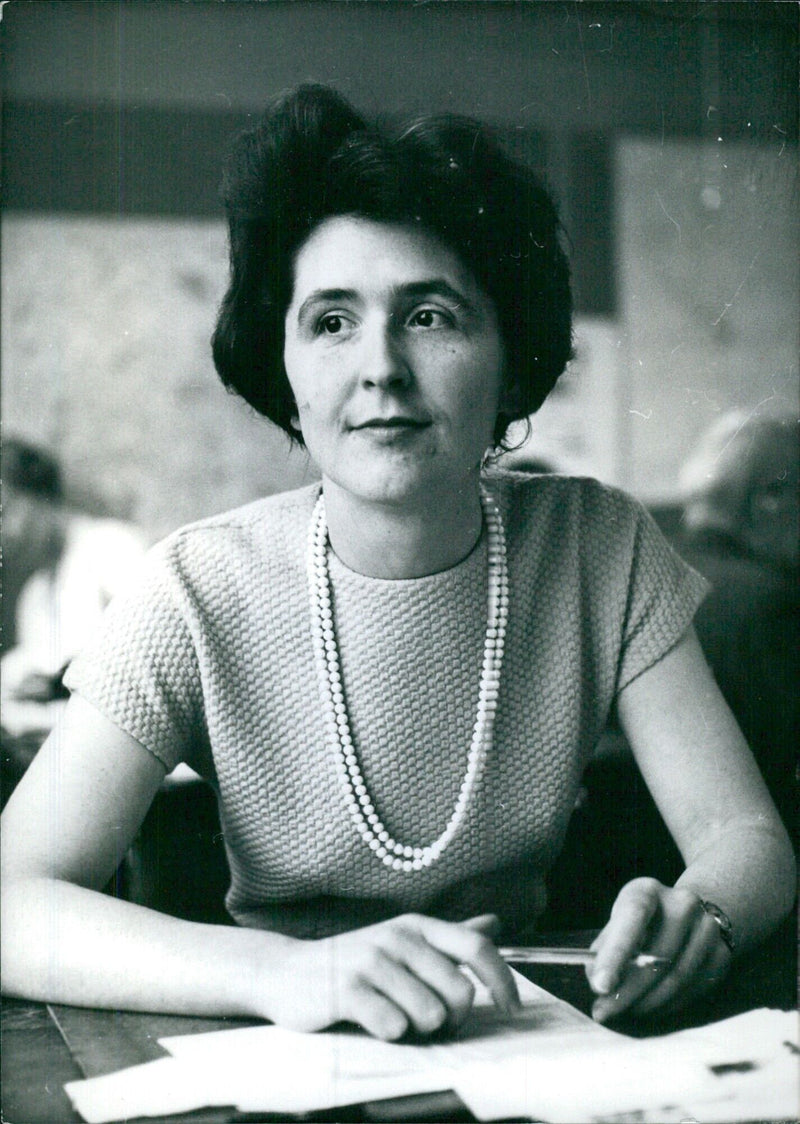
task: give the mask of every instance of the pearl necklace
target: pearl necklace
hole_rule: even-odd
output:
[[[331,589],[327,557],[327,526],[323,494],[319,496],[310,520],[307,559],[312,631],[327,726],[335,749],[336,766],[345,802],[356,829],[364,842],[385,865],[397,871],[417,871],[429,866],[438,859],[462,825],[471,798],[479,782],[491,744],[499,687],[508,612],[508,583],[504,526],[494,501],[482,487],[481,501],[488,534],[489,571],[486,632],[476,715],[466,769],[453,812],[444,830],[434,842],[424,847],[404,845],[392,839],[378,816],[359,767],[345,702],[333,613]]]

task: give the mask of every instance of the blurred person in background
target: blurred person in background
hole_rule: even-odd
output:
[[[683,524],[686,541],[750,561],[781,579],[793,579],[797,572],[799,539],[798,472],[800,423],[795,414],[787,411],[775,416],[750,415],[737,410],[724,413],[703,432],[680,473],[680,490],[683,501]]]
[[[147,549],[143,536],[132,525],[115,519],[95,517],[73,509],[65,502],[60,465],[50,453],[21,438],[5,438],[2,450],[2,534],[3,562],[2,675],[3,799],[7,797],[52,726],[69,693],[61,682],[64,668],[96,628],[111,597],[133,577]]]
[[[701,644],[719,685],[750,744],[776,804],[798,847],[798,626],[800,622],[798,591],[800,425],[796,415],[788,411],[772,416],[752,416],[732,410],[719,417],[702,435],[681,471],[681,519],[672,543],[685,558],[711,582],[711,592],[694,619]]]

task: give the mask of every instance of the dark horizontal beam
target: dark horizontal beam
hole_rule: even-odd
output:
[[[2,207],[30,211],[208,216],[221,214],[218,196],[221,164],[233,136],[257,117],[244,110],[209,111],[204,109],[121,104],[90,104],[67,101],[8,101],[4,104],[2,122]],[[638,120],[622,121],[616,129],[586,121],[581,128],[566,129],[567,135],[597,132],[612,140],[615,133],[698,138],[721,132],[727,141],[748,138],[763,144],[779,145],[797,139],[797,116],[784,116],[772,123],[755,121],[744,93],[740,112],[726,111],[721,95],[713,114]],[[501,129],[509,135],[514,127],[500,121]],[[731,84],[722,73],[719,82]],[[552,133],[564,134],[563,126]]]
[[[16,0],[4,6],[1,24],[4,95],[11,101],[64,101],[79,104],[109,104],[256,111],[275,91],[308,78],[332,83],[362,108],[454,110],[531,127],[644,128],[690,131],[700,128],[712,92],[720,122],[728,128],[748,119],[756,125],[797,116],[798,5],[790,0],[661,0],[647,4],[620,0],[365,0],[266,0],[257,3],[214,0]]]
[[[218,194],[222,161],[233,136],[251,120],[247,113],[212,113],[196,110],[44,103],[10,102],[4,105],[2,127],[3,167],[3,208],[12,210],[89,213],[152,214],[171,216],[219,216],[222,212]]]

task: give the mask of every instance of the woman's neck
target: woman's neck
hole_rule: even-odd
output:
[[[471,553],[480,538],[483,518],[478,487],[454,496],[427,495],[410,504],[381,504],[355,497],[326,479],[324,486],[326,514],[330,544],[337,556],[349,568],[366,576],[388,579],[405,579],[425,576],[454,567]]]

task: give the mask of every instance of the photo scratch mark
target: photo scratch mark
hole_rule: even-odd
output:
[[[577,23],[581,57],[587,100],[587,110],[592,110],[592,102],[591,87],[584,44],[582,27],[580,18],[578,18]]]
[[[783,155],[786,145],[786,140],[787,132],[775,123],[771,128],[777,132],[784,138],[780,149],[778,153],[778,157],[781,157]]]
[[[638,416],[646,420],[651,420],[653,412],[652,409],[648,410],[644,412],[631,408],[627,411],[631,414]]]
[[[758,401],[749,412],[743,414],[741,422],[733,432],[725,443],[720,449],[715,459],[715,462],[719,460],[731,444],[738,436],[742,430],[757,414],[761,407],[766,405],[778,396],[775,394],[771,394]]]
[[[678,234],[678,242],[680,245],[682,232],[681,226],[674,217],[669,214],[659,192],[657,190],[655,194],[659,204],[664,214],[668,219],[676,227]]]
[[[742,279],[730,300],[726,302],[722,312],[712,323],[714,327],[718,326],[729,310],[735,303],[739,295],[747,280],[748,276],[760,254],[758,250],[751,260],[745,271],[744,275]]]

